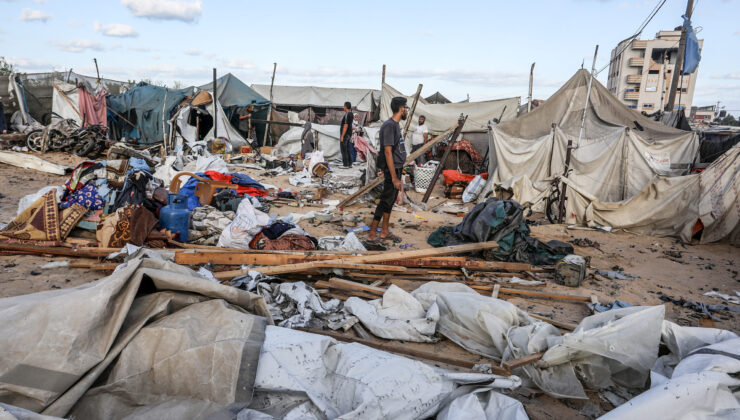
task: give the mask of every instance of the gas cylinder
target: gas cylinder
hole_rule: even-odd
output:
[[[186,243],[188,240],[190,213],[188,206],[188,199],[185,195],[169,193],[168,198],[168,204],[160,210],[160,225],[175,234],[179,234],[179,241]]]

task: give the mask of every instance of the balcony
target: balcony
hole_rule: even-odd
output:
[[[645,59],[642,57],[634,57],[629,59],[629,66],[638,67],[643,67],[644,65]]]
[[[624,99],[627,100],[638,100],[640,96],[640,92],[626,91],[625,91],[624,95]]]
[[[642,80],[642,75],[628,75],[626,79],[627,83],[633,83],[640,84]]]
[[[648,41],[646,40],[636,40],[632,42],[632,49],[646,49]]]

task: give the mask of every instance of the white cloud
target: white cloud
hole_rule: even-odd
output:
[[[82,52],[88,50],[101,51],[105,48],[101,44],[93,41],[87,40],[73,40],[65,42],[52,42],[52,44],[62,51],[77,53]]]
[[[74,28],[81,27],[85,26],[85,22],[77,20],[73,18],[67,21],[67,26]]]
[[[191,48],[184,51],[184,54],[192,56],[197,56],[202,54],[202,52],[200,50],[194,49]]]
[[[221,66],[232,69],[238,69],[245,70],[254,69],[255,65],[250,61],[246,59],[231,59],[227,60],[222,60]],[[270,72],[272,69],[270,67]]]
[[[21,12],[21,14],[18,19],[21,21],[32,22],[32,21],[45,22],[51,19],[52,15],[40,10],[36,10],[27,8],[24,8]]]
[[[94,24],[94,30],[101,33],[106,36],[115,37],[138,37],[138,32],[132,27],[128,25],[115,23],[109,24],[100,24],[97,20]]]
[[[135,16],[153,19],[168,20],[179,20],[185,22],[193,22],[201,16],[202,12],[202,0],[189,1],[181,0],[121,0],[121,4],[128,9]]]
[[[12,63],[17,69],[23,71],[27,72],[42,71],[49,71],[53,69],[58,67],[52,63],[44,60],[40,60],[32,58],[18,57],[8,57],[8,62]]]
[[[716,74],[711,76],[712,79],[739,79],[740,81],[740,72],[732,72],[734,73],[722,74]]]
[[[140,46],[136,46],[134,47],[128,47],[128,50],[132,51],[141,52],[148,52],[152,51],[152,48]]]

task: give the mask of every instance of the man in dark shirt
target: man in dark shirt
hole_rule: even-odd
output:
[[[344,102],[344,109],[345,113],[340,124],[340,148],[342,159],[342,167],[347,168],[352,166],[352,163],[349,143],[350,145],[352,130],[352,126],[354,119],[353,113],[351,111],[351,102]]]
[[[402,190],[401,172],[406,159],[406,151],[400,128],[399,122],[406,119],[408,115],[407,99],[403,97],[394,97],[391,102],[392,117],[383,123],[379,132],[380,151],[377,162],[378,169],[383,171],[384,178],[383,189],[380,200],[376,208],[368,237],[369,240],[375,240],[378,226],[382,220],[380,239],[390,239],[396,242],[401,241],[398,237],[390,233],[389,228],[390,214],[399,191]]]

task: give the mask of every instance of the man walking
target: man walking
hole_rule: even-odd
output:
[[[383,183],[383,189],[380,200],[375,211],[368,238],[370,240],[375,240],[378,227],[382,219],[382,225],[379,237],[383,239],[390,239],[398,243],[401,239],[389,232],[389,221],[391,212],[398,193],[402,188],[401,172],[406,159],[406,152],[401,133],[399,122],[406,119],[408,115],[407,99],[403,97],[394,97],[391,102],[392,117],[383,123],[379,132],[379,141],[381,149],[377,161],[377,168],[383,171],[384,178]]]
[[[424,145],[428,140],[428,129],[425,123],[425,116],[421,115],[419,118],[417,127],[412,135],[412,147],[411,152],[413,153]],[[423,165],[426,161],[425,155],[421,154],[415,161],[419,165]]]
[[[354,119],[353,113],[351,111],[351,102],[344,102],[344,109],[345,113],[340,124],[340,148],[342,159],[342,167],[347,168],[351,167],[352,163],[350,151],[350,144],[352,132],[352,127]]]

